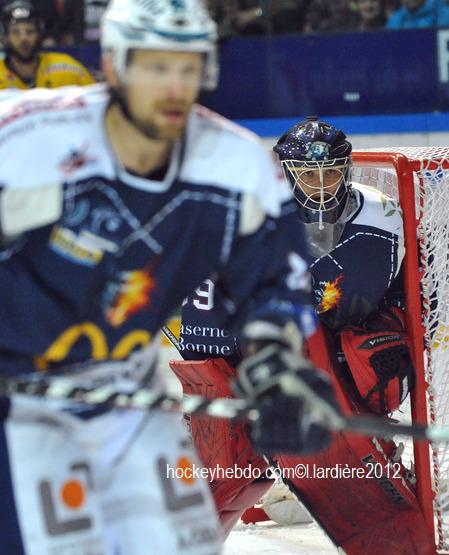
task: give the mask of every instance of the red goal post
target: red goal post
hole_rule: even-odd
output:
[[[353,153],[353,181],[376,187],[397,201],[403,212],[406,255],[404,259],[404,280],[406,299],[406,326],[412,342],[412,350],[417,377],[416,385],[412,395],[409,415],[412,421],[423,424],[435,422],[441,425],[449,424],[449,148],[439,147],[358,150]],[[416,442],[412,445],[404,440],[406,444],[405,455],[413,466],[417,481],[417,496],[428,526],[432,533],[436,530],[436,546],[439,551],[446,552],[449,548],[449,516],[444,515],[449,505],[449,445],[437,445],[429,447],[428,443]],[[401,409],[398,419],[405,420],[407,409]]]

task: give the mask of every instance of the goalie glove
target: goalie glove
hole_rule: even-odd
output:
[[[332,440],[332,434],[323,423],[334,414],[338,409],[332,385],[327,375],[313,367],[311,363],[300,355],[296,348],[301,344],[299,331],[293,322],[282,326],[268,322],[257,321],[247,325],[244,329],[244,350],[247,354],[237,369],[238,376],[234,384],[234,391],[240,396],[248,400],[251,405],[258,409],[259,419],[250,425],[250,438],[255,448],[263,454],[287,453],[292,454],[307,454],[327,448]]]
[[[363,327],[349,326],[340,332],[342,349],[352,377],[362,398],[371,411],[379,415],[383,415],[396,411],[414,385],[414,369],[410,353],[410,342],[405,331],[404,318],[403,312],[399,308],[391,307],[371,315],[364,323]]]

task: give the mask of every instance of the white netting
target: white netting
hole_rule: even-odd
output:
[[[426,371],[426,379],[429,385],[427,400],[429,420],[441,425],[449,424],[449,373],[446,369],[449,365],[449,148],[437,147],[423,148],[372,149],[366,153],[379,152],[378,157],[362,162],[356,162],[353,172],[353,180],[381,189],[395,198],[399,198],[398,178],[390,159],[380,153],[396,153],[405,155],[409,160],[409,167],[413,169],[414,196],[416,212],[419,219],[418,232],[419,255],[421,268],[420,276],[423,310],[422,319],[425,330],[425,348],[423,352]],[[439,550],[446,551],[449,545],[449,446],[442,444],[433,446],[432,461],[432,485],[435,491],[435,499],[434,506]],[[409,463],[413,462],[413,451],[411,442],[407,441],[405,453]],[[407,419],[408,407],[400,407],[403,414],[401,419]],[[404,213],[404,218],[413,217]]]

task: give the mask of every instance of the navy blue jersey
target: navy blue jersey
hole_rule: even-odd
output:
[[[358,208],[346,225],[337,245],[327,254],[318,258],[309,257],[309,268],[313,278],[315,309],[321,321],[328,327],[337,331],[347,324],[359,324],[384,301],[385,296],[394,289],[394,297],[399,297],[402,291],[398,276],[404,254],[402,216],[397,202],[373,188],[353,183],[353,194],[357,197]],[[230,330],[219,326],[222,319],[221,313],[224,309],[219,288],[209,281],[196,290],[195,294],[184,303],[182,311],[180,344],[184,358],[193,359],[221,356],[235,364],[239,358],[238,344]],[[302,224],[297,217],[297,229],[302,230]],[[396,301],[390,298],[389,303]]]
[[[291,212],[280,211],[289,194],[273,163],[255,136],[222,118],[196,105],[192,111],[184,138],[176,143],[165,178],[158,182],[128,174],[111,151],[103,125],[108,98],[103,85],[77,89],[37,90],[10,96],[0,104],[0,222],[3,245],[0,255],[0,372],[49,371],[86,361],[121,360],[156,343],[154,338],[162,324],[183,299],[209,277],[224,291],[222,325],[238,327],[251,316],[276,310],[291,315],[302,326],[302,313],[310,304],[302,235],[297,233],[296,216]]]
[[[359,324],[382,303],[384,298],[394,284],[399,273],[404,253],[402,214],[397,202],[376,189],[353,183],[354,194],[358,197],[359,208],[347,224],[339,241],[330,253],[314,260],[310,266],[313,282],[316,308],[321,320],[332,329],[338,330],[348,324]]]
[[[200,360],[205,358],[214,357],[224,358],[232,364],[236,364],[240,358],[240,353],[237,338],[230,329],[224,327],[223,320],[219,318],[220,313],[226,314],[225,309],[221,304],[222,301],[220,295],[215,293],[215,283],[207,278],[195,291],[189,298],[185,299],[182,309],[182,317],[179,342],[179,349],[184,358]]]

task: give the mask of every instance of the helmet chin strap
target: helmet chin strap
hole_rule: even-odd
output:
[[[323,218],[323,213],[321,210],[319,213],[319,226],[318,226],[320,231],[324,229]]]

